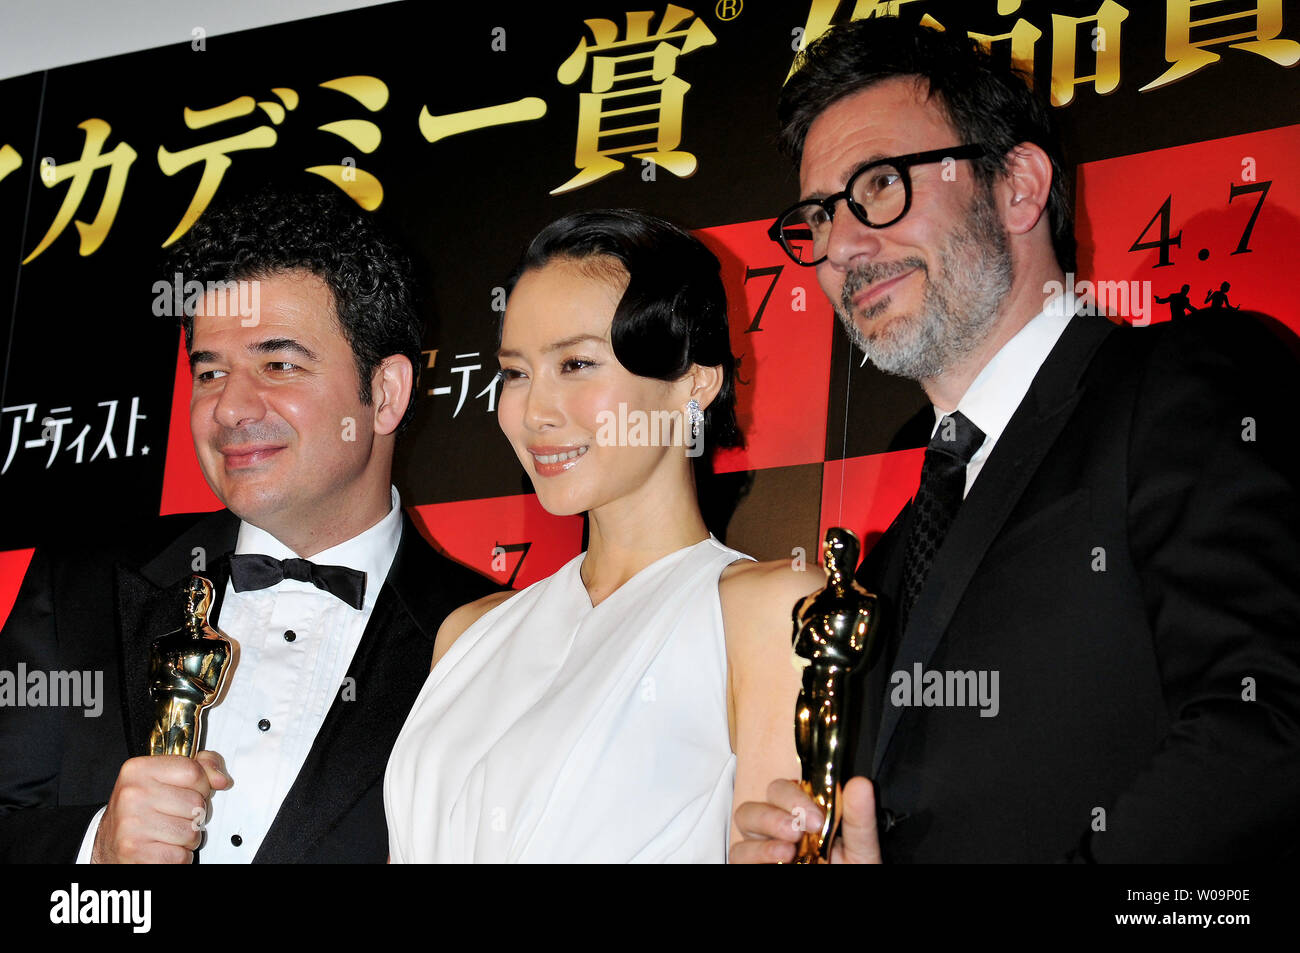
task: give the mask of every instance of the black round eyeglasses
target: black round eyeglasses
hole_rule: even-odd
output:
[[[987,154],[987,149],[981,144],[970,144],[952,148],[926,151],[868,162],[850,177],[843,191],[818,199],[807,199],[788,208],[775,220],[768,232],[769,238],[780,244],[792,261],[801,266],[813,266],[826,259],[835,207],[842,198],[858,220],[870,228],[883,228],[896,223],[906,215],[911,206],[912,192],[909,171],[911,167],[945,161],[978,158]]]

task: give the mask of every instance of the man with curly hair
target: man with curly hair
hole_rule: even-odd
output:
[[[103,718],[52,708],[0,708],[0,860],[67,862],[220,862],[384,862],[387,851],[381,792],[387,754],[424,679],[437,628],[452,609],[493,589],[491,582],[435,553],[402,510],[390,475],[397,433],[411,420],[422,329],[412,301],[409,262],[363,213],[335,193],[303,194],[268,191],[205,214],[174,252],[167,271],[208,290],[188,297],[182,322],[193,376],[191,431],[203,476],[228,509],[212,514],[168,517],[97,553],[36,553],[0,642],[0,669],[104,672]],[[239,646],[222,699],[207,714],[202,749],[194,760],[174,755],[147,756],[152,709],[147,687],[149,643],[182,622],[182,588],[196,569],[212,580],[217,600],[210,620]]]

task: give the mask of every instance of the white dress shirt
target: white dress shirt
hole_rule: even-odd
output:
[[[228,581],[219,610],[219,629],[240,645],[238,666],[228,673],[227,697],[207,711],[203,748],[222,754],[234,786],[214,793],[201,856],[204,863],[250,863],[297,776],[340,689],[394,559],[402,531],[400,497],[393,486],[389,514],[361,534],[310,557],[317,565],[341,565],[366,573],[364,605],[358,610],[310,583],[287,579],[268,589],[237,592]],[[280,560],[298,555],[266,532],[246,522],[240,522],[235,554],[261,553]],[[104,809],[91,820],[77,863],[89,863],[95,835]]]
[[[961,412],[985,434],[985,439],[967,464],[964,496],[968,494],[997,441],[1022,401],[1039,369],[1073,316],[1073,310],[1066,312],[1066,299],[1062,294],[1049,299],[1042,311],[1032,319],[1005,344],[982,369],[960,399],[955,409]],[[946,413],[934,407],[935,422],[931,438]]]

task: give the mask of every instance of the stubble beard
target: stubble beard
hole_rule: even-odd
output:
[[[935,380],[978,347],[995,323],[1002,300],[1009,294],[1014,279],[1008,237],[997,216],[988,189],[981,189],[961,225],[952,232],[938,255],[939,280],[933,280],[923,259],[912,257],[889,263],[873,263],[847,273],[839,302],[834,309],[853,344],[881,371],[917,381]],[[853,317],[852,297],[869,284],[894,277],[912,269],[921,269],[925,278],[920,310],[912,315],[899,315],[874,334],[866,335]],[[858,317],[865,323],[883,313],[890,305],[889,295],[862,311]]]

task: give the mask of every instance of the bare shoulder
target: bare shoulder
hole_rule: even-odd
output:
[[[431,666],[436,664],[461,634],[488,612],[518,593],[509,590],[490,594],[456,609],[445,618],[437,633]]]
[[[765,562],[747,562],[733,564],[724,570],[719,586],[725,616],[740,623],[741,631],[754,632],[756,620],[768,627],[776,623],[788,631],[793,607],[799,600],[825,585],[824,575],[815,563],[810,568],[796,569],[788,559]]]
[[[789,618],[789,612],[796,602],[826,585],[826,578],[818,564],[805,568],[797,568],[787,559],[775,559],[765,563],[733,563],[724,570],[718,587],[724,602],[740,607],[748,606],[760,614],[766,614],[775,608]]]
[[[456,637],[485,614],[518,593],[513,590],[505,590],[492,593],[458,608],[448,615],[439,629],[439,639],[445,634],[452,638]]]

